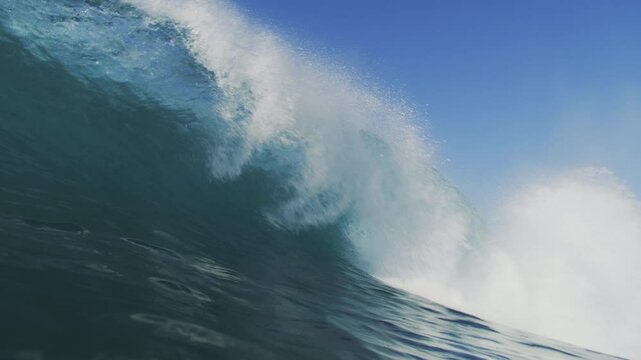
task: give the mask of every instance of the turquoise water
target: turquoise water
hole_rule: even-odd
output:
[[[274,99],[264,95],[279,74],[270,62],[262,76],[260,52],[246,58],[243,72],[230,71],[237,62],[218,58],[216,50],[238,51],[225,45],[207,52],[188,34],[191,30],[170,20],[155,21],[134,5],[104,1],[1,1],[0,6],[0,269],[0,358],[7,359],[429,359],[610,358],[601,354],[494,324],[389,286],[373,275],[371,263],[396,267],[384,254],[396,246],[402,259],[404,242],[385,246],[379,235],[396,236],[404,232],[388,232],[412,224],[415,215],[459,214],[462,203],[432,168],[410,171],[395,162],[399,152],[429,153],[422,146],[398,150],[394,138],[412,144],[411,126],[397,123],[392,136],[381,120],[366,116],[374,125],[344,125],[366,122],[348,110],[350,103],[333,103],[344,118],[329,125],[315,125],[327,112],[296,110],[294,118],[309,115],[309,122],[277,122],[288,117],[278,109],[317,103],[281,95]],[[411,186],[423,203],[413,205],[411,214],[386,225],[385,231],[371,226],[390,217],[377,212],[370,194],[359,190],[374,187],[391,209],[399,209],[407,179],[416,171],[431,174],[427,185]],[[341,89],[339,95],[361,96],[379,115],[395,112],[357,91]],[[332,154],[351,135],[361,140]],[[434,207],[427,196],[456,205]],[[332,167],[342,159],[358,158],[358,162]],[[324,89],[300,87],[300,94]],[[376,182],[349,182],[363,176]],[[234,37],[228,43],[244,48]],[[370,240],[376,247],[362,245]]]

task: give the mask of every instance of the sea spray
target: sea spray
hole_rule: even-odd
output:
[[[244,167],[257,166],[251,162],[267,150],[280,163],[283,159],[297,161],[282,180],[291,195],[266,214],[274,224],[292,229],[335,222],[339,217],[347,214],[349,219],[345,230],[360,254],[360,260],[375,274],[404,274],[418,266],[426,275],[451,272],[456,267],[470,233],[471,214],[458,192],[436,172],[432,145],[417,125],[420,121],[413,110],[402,103],[393,102],[364,87],[347,74],[332,70],[331,66],[313,61],[301,53],[294,51],[277,36],[250,22],[225,1],[199,1],[181,2],[161,0],[135,0],[128,2],[146,11],[153,21],[172,21],[187,34],[188,46],[200,63],[215,74],[224,99],[219,111],[221,117],[231,124],[234,141],[228,141],[237,149],[231,150],[212,143],[212,171],[215,176],[225,178],[238,176]],[[301,157],[291,156],[291,148],[301,153]]]

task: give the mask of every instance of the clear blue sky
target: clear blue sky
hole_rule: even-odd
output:
[[[637,193],[641,194],[641,33],[641,1],[538,0],[534,1],[422,0],[235,0],[252,17],[278,29],[281,33],[317,48],[391,88],[398,90],[427,115],[433,137],[441,141],[440,157],[451,160],[440,168],[480,209],[505,187],[530,172],[555,170],[586,165],[601,165],[609,167]]]

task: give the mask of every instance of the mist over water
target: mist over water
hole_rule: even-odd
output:
[[[44,1],[34,17],[34,8],[3,1],[2,24],[37,60],[59,64],[73,79],[99,93],[104,90],[106,104],[122,97],[133,103],[140,99],[146,125],[157,132],[131,131],[146,141],[131,141],[136,154],[153,154],[152,158],[122,167],[141,177],[140,184],[153,184],[146,194],[162,194],[161,209],[170,207],[169,197],[186,213],[199,212],[212,228],[200,223],[185,234],[221,231],[237,256],[221,260],[252,273],[265,274],[244,263],[243,255],[270,270],[283,259],[271,262],[282,250],[269,248],[274,238],[282,239],[289,264],[258,287],[268,295],[272,287],[292,297],[270,310],[293,317],[318,306],[306,296],[278,286],[301,269],[310,279],[295,279],[298,291],[317,291],[340,277],[327,269],[350,269],[348,278],[365,276],[339,260],[311,271],[303,259],[312,259],[310,248],[291,255],[292,238],[301,248],[348,240],[348,261],[377,278],[438,302],[497,322],[589,348],[624,355],[641,354],[635,340],[641,338],[641,323],[634,321],[641,308],[641,270],[635,258],[641,253],[641,204],[609,170],[591,168],[565,173],[526,185],[507,197],[494,219],[484,223],[453,185],[437,173],[433,142],[424,136],[420,118],[409,105],[370,89],[350,74],[293,48],[274,33],[249,20],[225,1],[130,0],[78,6]],[[222,348],[226,343],[242,343],[180,321],[134,313],[130,319],[159,327],[161,333],[188,335]],[[351,322],[329,311],[340,305],[317,305],[329,313],[323,320],[367,343],[373,325]],[[155,276],[147,282],[170,293],[197,299],[198,304],[212,302],[214,295]],[[179,261],[190,257],[123,234],[112,235],[121,242]],[[402,323],[387,326],[402,334],[403,325],[417,332],[426,326],[404,323],[406,315],[384,301],[385,314]],[[520,336],[493,339],[489,334],[482,347],[530,346]],[[474,328],[494,334],[499,332],[475,320],[450,319],[434,309],[440,320]],[[153,119],[165,119],[146,107],[160,108],[180,120],[160,131]],[[226,281],[241,278],[210,260],[204,268]],[[88,130],[77,137],[102,149],[114,146],[111,138],[93,140],[94,132]],[[396,300],[399,293],[359,284],[352,286],[368,296],[373,292]],[[148,166],[168,177],[152,181],[135,171]],[[172,236],[153,230],[154,237],[178,248],[186,245]],[[66,224],[27,220],[37,228],[79,228]],[[207,171],[209,184],[193,177],[192,161]],[[131,135],[128,122],[112,132],[117,142]],[[417,335],[401,344],[402,351],[418,352]],[[180,142],[163,147],[153,135],[172,140],[175,125]],[[232,215],[243,216],[235,232],[225,226]],[[482,351],[447,342],[449,351]],[[240,286],[216,292],[224,294],[253,286],[247,280]],[[187,160],[173,158],[181,151],[194,153]],[[73,137],[74,131],[52,126],[63,135]],[[125,113],[136,106],[127,103],[117,114]],[[89,170],[101,165],[87,159]],[[226,254],[225,247],[217,245],[216,253]],[[351,296],[362,296],[348,284]],[[438,336],[452,335],[448,326]],[[19,133],[10,126],[2,134]],[[115,229],[128,228],[113,220]],[[197,220],[175,217],[187,223]],[[196,268],[203,270],[202,258]]]
[[[444,279],[447,283],[439,288],[425,282],[420,274],[402,279],[388,279],[393,283],[412,291],[495,321],[536,333],[601,350],[633,357],[641,351],[637,340],[641,335],[641,327],[635,316],[640,310],[641,296],[641,270],[637,257],[641,250],[641,202],[609,170],[602,168],[584,168],[547,177],[513,190],[506,196],[483,236],[486,241],[473,250],[474,254],[466,267],[458,269],[457,274]]]
[[[507,200],[500,212],[500,220],[493,232],[494,242],[490,245],[485,272],[472,293],[478,295],[478,302],[469,306],[478,313],[508,324],[566,341],[633,357],[641,352],[638,340],[641,335],[641,327],[636,319],[641,307],[641,266],[637,258],[641,251],[641,202],[606,168],[586,168],[552,176],[547,180],[528,185]]]

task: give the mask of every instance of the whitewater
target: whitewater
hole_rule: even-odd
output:
[[[493,214],[483,217],[437,169],[438,157],[423,116],[400,97],[374,87],[330,60],[292,45],[277,32],[244,15],[229,2],[216,0],[38,1],[0,1],[0,16],[6,70],[2,74],[2,171],[0,219],[5,249],[1,264],[12,280],[4,285],[16,309],[29,292],[55,294],[34,274],[51,269],[61,272],[55,283],[73,288],[60,303],[86,304],[89,324],[48,303],[1,312],[17,324],[37,324],[36,313],[49,324],[75,321],[75,329],[99,324],[113,330],[133,322],[147,326],[128,329],[126,340],[110,332],[97,358],[205,358],[209,357],[320,358],[607,358],[602,354],[575,347],[630,357],[641,356],[641,304],[641,202],[609,169],[588,166],[530,178],[506,192]],[[84,345],[68,353],[65,345],[42,345],[45,358],[87,358],[97,340],[84,339]],[[6,333],[10,340],[0,350],[16,358],[35,345],[26,340],[27,328]],[[110,288],[138,294],[139,301],[107,300]],[[19,284],[28,272],[41,290],[26,290]],[[122,355],[107,354],[108,344],[121,344]],[[150,335],[149,350],[133,340]],[[33,336],[44,339],[52,334],[44,330]],[[74,343],[74,338],[60,338],[58,344]],[[68,244],[54,249],[51,239]],[[40,314],[37,306],[55,311]],[[540,335],[571,344],[542,339]]]

